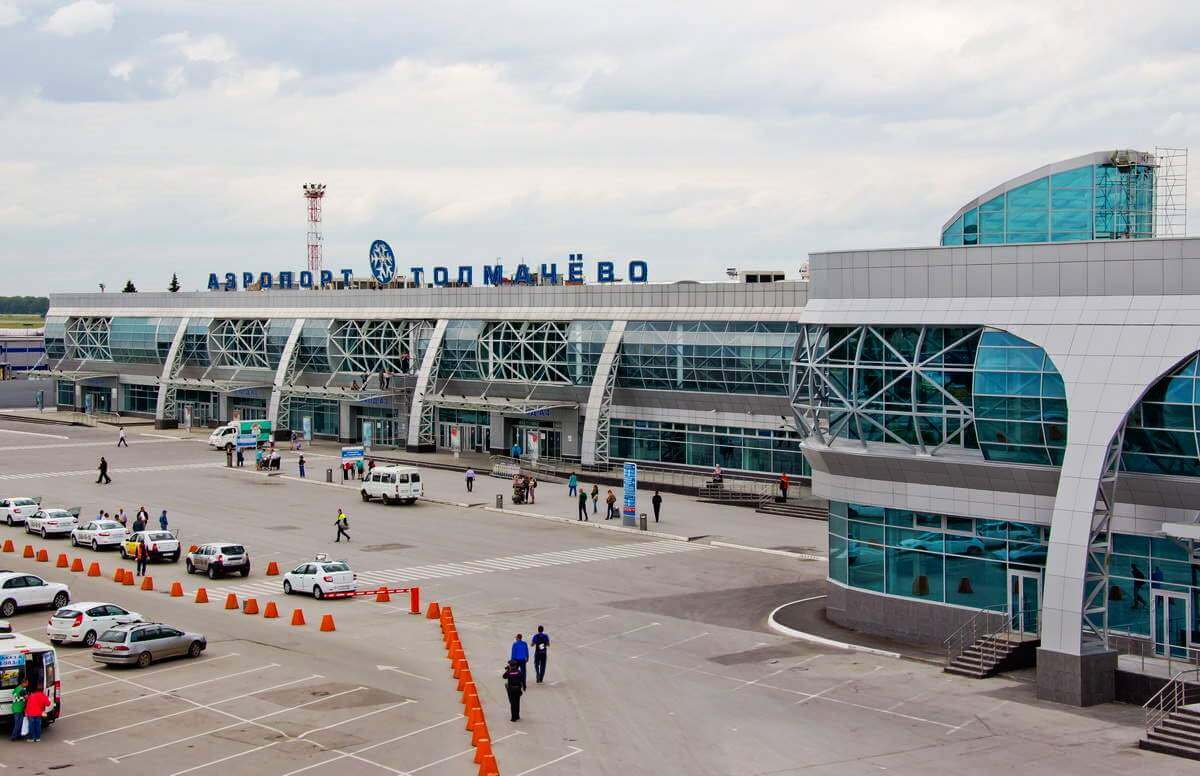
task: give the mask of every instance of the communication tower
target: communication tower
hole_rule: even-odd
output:
[[[302,187],[307,206],[307,223],[308,227],[307,242],[307,260],[308,270],[318,277],[323,265],[322,246],[323,241],[321,227],[322,215],[322,203],[326,187],[323,183],[306,183]]]

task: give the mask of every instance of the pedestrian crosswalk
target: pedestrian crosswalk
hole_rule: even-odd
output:
[[[109,469],[110,475],[115,475],[132,473],[170,471],[190,469],[224,467],[224,462],[208,462],[202,463],[133,467],[113,468]],[[82,470],[50,472],[36,472],[0,474],[0,481],[89,475],[94,476],[98,473],[96,468]]]
[[[476,560],[361,572],[357,574],[360,589],[368,589],[382,585],[402,587],[423,580],[461,576],[484,573],[511,571],[600,561],[626,559],[707,549],[705,545],[669,540],[614,545]],[[282,592],[281,582],[278,578],[218,589],[219,594],[260,595],[278,594]]]

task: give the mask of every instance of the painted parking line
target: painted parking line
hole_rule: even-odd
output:
[[[470,748],[425,764],[420,766],[402,771],[406,774],[414,774],[427,769],[474,752],[476,751],[474,747]],[[519,735],[527,735],[522,731],[514,731],[490,742],[494,745]]]
[[[247,719],[241,719],[236,722],[202,732],[164,742],[139,750],[108,758],[112,762],[116,763],[130,758],[224,731],[246,724],[253,724],[265,719],[353,693],[370,689],[360,686],[317,698],[294,706],[288,707]]]
[[[653,622],[648,624],[633,628],[617,634],[613,634],[578,646],[577,648],[590,648],[597,644],[613,639],[619,638],[651,628],[659,626],[659,622]]]
[[[648,652],[632,656],[628,659],[634,660],[638,659],[654,652],[673,648],[689,642],[697,640],[706,636],[711,635],[709,632],[702,632],[702,633],[673,642],[669,644],[654,648]]]
[[[817,654],[804,659],[792,665],[790,665],[767,674],[758,679],[749,681],[741,686],[734,688],[735,692],[749,686],[753,686],[758,684],[765,680],[782,673],[804,665],[817,659],[824,656],[823,654]]]
[[[338,756],[282,774],[282,776],[292,776],[312,769],[319,768],[342,759],[349,757],[402,740],[439,727],[456,722],[461,722],[463,718],[460,714],[437,723],[376,743],[361,747],[352,753],[339,750],[331,750],[338,752]]]
[[[221,659],[236,656],[237,652],[224,655],[205,660],[201,663],[188,662],[165,668],[149,671],[140,672],[138,676],[147,679],[170,672],[187,668],[195,668],[206,665]],[[114,679],[62,692],[64,696],[87,691],[97,688],[120,683],[122,679]],[[61,676],[82,671],[97,671],[107,667],[109,671],[114,670],[108,666],[101,667],[76,669],[59,675]]]
[[[854,677],[840,682],[826,689],[796,701],[796,705],[804,704],[812,700],[819,699],[836,690],[859,681],[863,677]],[[869,673],[874,674],[883,668],[879,666],[877,666]]]
[[[596,547],[512,556],[401,568],[357,572],[361,590],[384,584],[413,582],[427,579],[457,577],[476,574],[524,570],[553,566],[611,560],[617,560],[707,550],[706,546],[670,540],[600,546]],[[263,580],[257,582],[215,589],[218,594],[261,595],[281,594],[280,581]]]
[[[525,776],[532,773],[581,753],[585,750],[578,747],[572,746],[567,747],[572,750],[567,754],[521,772],[515,776]]]
[[[266,665],[200,681],[165,690],[153,690],[150,695],[145,695],[108,704],[65,715],[58,719],[65,719],[144,700],[148,698],[166,695],[182,690],[231,678],[261,671],[274,667],[279,667],[279,664],[273,663]],[[120,679],[115,681],[127,682],[130,680]]]
[[[65,435],[53,434],[38,432],[19,431],[17,430],[0,428],[0,433],[4,433],[51,438],[60,439],[70,439],[70,437]],[[1,449],[10,449],[8,448],[0,448]]]
[[[60,659],[60,663],[72,666],[72,670],[59,673],[60,677],[83,672],[99,672],[112,671],[111,665],[101,664],[90,666],[79,666]],[[235,652],[217,656],[206,656],[198,662],[186,663],[176,667],[181,668],[186,666],[205,665],[226,658],[238,656],[239,653]],[[174,668],[156,670],[140,673],[139,676],[152,676],[174,669]],[[90,688],[79,688],[82,690]]]
[[[299,736],[290,736],[284,734],[284,740],[276,740],[239,753],[232,754],[215,760],[172,773],[171,776],[178,776],[225,762],[271,748],[287,741],[303,741],[324,750],[329,749],[318,742],[305,738],[309,735],[331,729],[370,716],[388,711],[416,702],[413,698],[387,706],[380,709],[307,731]],[[363,761],[375,766],[403,776],[403,772],[388,767],[359,757],[355,754],[347,753],[346,756]],[[347,693],[340,693],[319,699],[315,702],[330,699]],[[369,688],[361,687],[356,690],[364,690]]]
[[[323,675],[313,675],[267,687],[259,688],[250,692],[215,701],[216,704],[226,703],[253,696],[259,693],[272,691],[311,680],[324,678]],[[134,727],[145,725],[146,721],[141,721],[77,738],[66,740],[67,744],[74,745],[90,739],[107,735]],[[201,710],[197,707],[191,707],[183,710],[163,715],[156,715],[151,722],[156,723],[162,720]]]
[[[114,442],[73,442],[71,443],[54,443],[35,445],[4,446],[0,448],[0,452],[9,451],[45,450],[50,449],[108,447],[116,447]],[[129,442],[130,446],[136,445],[161,444],[167,441],[178,441],[163,439],[159,440],[134,440]],[[0,428],[0,432],[15,433],[30,433],[28,432],[12,432]],[[69,437],[60,436],[54,438],[69,439]]]

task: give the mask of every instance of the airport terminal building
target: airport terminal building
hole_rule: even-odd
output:
[[[817,493],[829,500],[829,616],[839,623],[908,640],[940,645],[965,627],[1038,639],[1038,691],[1045,698],[1084,705],[1112,698],[1118,651],[1149,648],[1158,656],[1195,657],[1200,641],[1200,524],[1200,392],[1200,239],[1156,237],[1159,160],[1146,152],[1102,152],[1039,168],[971,200],[946,222],[937,248],[823,252],[810,256],[811,284],[793,367],[792,399]]]
[[[577,460],[586,465],[626,459],[665,466],[801,476],[807,474],[788,396],[788,380],[808,284],[806,282],[535,285],[401,288],[52,295],[46,326],[46,349],[58,406],[154,417],[164,427],[189,421],[197,426],[239,419],[270,419],[277,428],[359,443],[368,429],[373,446],[504,453],[516,443],[544,458]]]

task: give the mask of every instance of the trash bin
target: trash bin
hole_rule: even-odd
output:
[[[333,483],[333,468],[326,468],[326,483]]]
[[[639,526],[641,531],[647,531],[647,517],[646,513],[640,513],[639,518]]]
[[[233,453],[232,448],[226,450],[226,464],[227,468],[233,468]]]
[[[498,510],[503,508],[503,494],[497,494],[495,501],[495,506]]]

